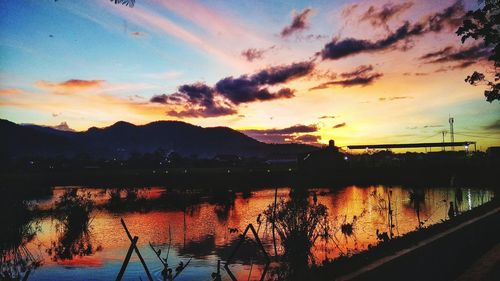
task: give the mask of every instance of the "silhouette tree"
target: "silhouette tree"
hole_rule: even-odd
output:
[[[460,38],[463,44],[467,39],[472,38],[475,40],[482,39],[486,46],[493,46],[492,54],[488,59],[494,62],[494,81],[489,81],[483,73],[475,71],[464,80],[472,85],[485,85],[488,87],[484,92],[486,99],[490,103],[495,100],[500,100],[499,86],[500,74],[498,70],[500,66],[500,49],[499,45],[500,29],[499,25],[500,21],[500,0],[478,0],[480,8],[474,11],[469,11],[464,19],[462,24],[456,32],[457,35],[462,37]]]
[[[110,0],[110,1],[115,3],[116,4],[121,4],[126,6],[133,7],[135,3],[135,0]],[[53,0],[56,2],[59,0]]]
[[[115,4],[120,4],[125,5],[131,7],[133,7],[135,3],[135,0],[109,0],[112,2],[114,1]]]

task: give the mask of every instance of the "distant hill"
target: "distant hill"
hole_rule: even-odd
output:
[[[202,158],[210,158],[216,155],[225,154],[231,154],[248,157],[252,156],[261,157],[279,157],[285,155],[292,155],[315,149],[311,146],[299,144],[268,144],[260,142],[237,131],[226,127],[217,127],[205,128],[178,121],[159,121],[137,126],[133,124],[121,121],[108,127],[100,128],[93,127],[83,132],[66,131],[44,126],[32,125],[19,125],[9,121],[0,119],[1,151],[1,157],[13,158],[31,156],[56,157],[60,156],[69,157],[84,153],[95,158],[127,158],[136,153],[142,154],[154,152],[160,149],[166,152],[175,152],[183,156],[191,156],[195,155]]]

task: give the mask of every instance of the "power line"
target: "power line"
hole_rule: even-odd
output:
[[[455,134],[463,136],[473,137],[482,138],[496,139],[500,139],[500,137],[484,136],[475,135],[465,134],[459,133],[455,133]]]
[[[441,134],[441,132],[439,132],[433,135],[421,138],[417,140],[417,142],[432,138],[433,137],[437,136]]]

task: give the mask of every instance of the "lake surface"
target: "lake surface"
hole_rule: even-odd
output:
[[[24,241],[21,252],[30,254],[42,264],[31,273],[29,280],[115,280],[131,243],[119,219],[124,219],[132,235],[139,237],[137,245],[155,280],[162,280],[161,273],[163,266],[149,244],[162,251],[161,256],[169,252],[168,263],[175,268],[181,261],[190,263],[174,280],[212,280],[211,275],[217,268],[217,260],[226,260],[239,239],[239,235],[250,222],[255,226],[269,256],[274,255],[271,226],[262,215],[260,226],[256,219],[270,205],[274,203],[275,188],[237,192],[225,191],[214,196],[199,190],[182,192],[158,187],[136,189],[128,200],[126,190],[74,187],[54,187],[52,196],[31,201],[30,208],[39,208],[40,215],[30,223],[35,234]],[[371,186],[367,187],[348,186],[335,189],[320,188],[308,190],[309,201],[313,202],[315,193],[318,204],[324,204],[328,209],[328,221],[332,235],[328,240],[319,239],[314,243],[310,262],[320,263],[324,260],[358,252],[378,243],[377,231],[390,233],[389,214],[389,201],[392,212],[393,235],[399,236],[411,231],[437,223],[448,218],[449,202],[453,202],[458,212],[469,210],[490,200],[494,195],[492,191],[480,189],[435,187],[414,189],[400,186]],[[55,203],[67,190],[76,188],[79,195],[88,194],[96,206],[92,214],[88,231],[69,238],[60,222],[50,214]],[[231,271],[238,280],[259,280],[265,266],[256,245],[246,242],[230,267]],[[123,280],[148,280],[135,252],[125,272]],[[278,200],[289,198],[290,188],[277,188]],[[221,268],[222,280],[231,280],[226,270]],[[341,225],[352,225],[352,232],[346,231]],[[278,240],[277,250],[280,255],[284,252]],[[111,193],[115,196],[116,204],[111,204]],[[266,279],[271,277],[273,270],[268,270]],[[8,260],[8,256],[2,258]]]

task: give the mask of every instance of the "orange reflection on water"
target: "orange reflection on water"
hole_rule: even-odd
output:
[[[90,232],[90,240],[94,250],[89,256],[80,256],[66,260],[53,261],[44,249],[59,237],[54,220],[47,218],[40,221],[41,229],[29,246],[31,250],[42,255],[45,265],[77,267],[106,267],[110,261],[116,266],[122,261],[130,243],[120,223],[120,218],[124,218],[132,235],[139,236],[138,246],[145,257],[147,263],[155,265],[155,270],[160,271],[159,262],[149,247],[149,242],[162,250],[165,257],[170,234],[172,239],[170,265],[191,257],[200,262],[199,268],[207,267],[207,271],[212,270],[217,259],[225,260],[234,246],[240,234],[250,222],[256,227],[268,253],[273,255],[271,228],[262,216],[263,222],[259,229],[256,219],[274,200],[274,189],[254,190],[249,197],[239,192],[228,200],[214,201],[204,193],[198,196],[206,198],[180,208],[172,206],[172,202],[178,202],[177,193],[165,193],[163,188],[142,189],[138,193],[140,198],[153,202],[145,209],[113,211],[105,206],[109,198],[109,193],[99,189],[83,189],[79,192],[92,192],[99,208],[94,212]],[[446,219],[449,201],[456,202],[460,210],[465,210],[490,200],[493,194],[489,191],[462,189],[462,198],[456,198],[456,190],[445,188],[420,189],[424,197],[418,202],[411,195],[414,190],[398,186],[373,186],[367,187],[350,186],[340,189],[311,189],[309,194],[316,193],[319,202],[328,208],[330,224],[332,228],[331,239],[324,241],[318,239],[312,251],[316,263],[337,257],[341,254],[348,254],[363,250],[378,243],[377,231],[390,233],[388,205],[391,204],[394,237],[417,229],[420,223],[424,227]],[[250,280],[258,280],[263,269],[262,262],[254,259],[251,249],[245,253],[248,257],[239,258],[234,266],[234,274],[246,280],[250,274]],[[41,203],[46,209],[63,193],[55,188],[53,198]],[[280,198],[288,199],[289,188],[280,188],[277,193]],[[342,233],[341,225],[347,223],[353,226],[353,233]],[[238,233],[229,233],[230,229],[238,229]],[[131,262],[138,262],[135,256]],[[284,250],[278,247],[281,254]]]

